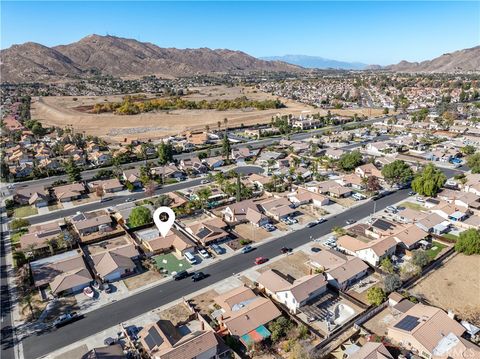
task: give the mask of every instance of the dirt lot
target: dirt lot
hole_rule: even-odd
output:
[[[252,225],[247,223],[243,223],[245,224],[240,224],[236,226],[235,227],[235,232],[239,234],[240,237],[256,242],[260,242],[270,237],[270,233],[265,230],[266,229],[254,227],[252,229]]]
[[[187,321],[191,313],[190,312],[184,303],[180,303],[166,309],[158,312],[159,318],[165,320],[169,320],[175,325],[176,325],[181,322]]]
[[[287,255],[283,258],[267,265],[258,270],[260,272],[264,272],[269,269],[275,269],[279,271],[284,274],[290,275],[296,279],[300,278],[306,275],[310,274],[310,269],[306,263],[310,257],[303,252],[300,251],[290,255]]]
[[[396,320],[401,316],[398,314],[394,316],[391,312],[389,306],[371,318],[366,322],[363,325],[367,330],[371,332],[380,336],[385,336],[388,332],[388,326],[392,324]]]
[[[430,303],[447,311],[451,308],[460,318],[471,319],[476,316],[476,325],[480,324],[479,320],[480,314],[480,256],[477,255],[467,256],[459,254],[444,264],[444,266],[431,274],[419,283],[411,290],[412,294],[423,297]]]
[[[313,111],[312,107],[282,98],[281,101],[288,107],[281,109],[274,109],[262,111],[256,110],[230,110],[226,111],[206,110],[180,110],[166,111],[127,116],[114,115],[110,113],[100,114],[89,114],[74,109],[79,106],[89,106],[107,101],[121,101],[122,96],[79,96],[77,101],[73,101],[73,97],[59,97],[44,97],[32,103],[32,116],[45,124],[63,127],[71,124],[78,131],[93,135],[102,136],[111,141],[121,141],[125,138],[146,139],[157,138],[187,130],[204,129],[208,123],[212,129],[217,127],[217,122],[227,118],[229,126],[234,126],[242,124],[249,125],[260,123],[269,123],[273,115],[280,114],[291,114],[299,115],[304,111]],[[222,86],[197,88],[201,93],[187,96],[185,98],[195,100],[233,99],[237,97],[246,96],[251,99],[274,99],[278,97],[260,92],[254,92],[253,88],[237,87],[229,88]],[[140,122],[142,127],[137,126]]]
[[[149,270],[137,275],[132,276],[127,278],[123,280],[124,283],[128,289],[129,290],[134,290],[141,287],[146,285],[157,281],[162,279],[163,275],[153,270]]]
[[[214,298],[219,294],[214,290],[213,289],[206,292],[202,293],[197,296],[192,298],[191,302],[200,312],[200,313],[209,315],[214,309],[213,306],[214,302]]]

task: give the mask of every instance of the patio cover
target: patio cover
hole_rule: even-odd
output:
[[[267,338],[272,334],[270,332],[263,324],[255,329],[246,334],[242,335],[240,339],[244,345],[248,347],[255,343],[261,342],[262,341]]]

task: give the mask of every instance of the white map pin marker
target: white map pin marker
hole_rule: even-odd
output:
[[[162,236],[165,238],[172,226],[175,220],[175,213],[168,207],[160,207],[155,210],[153,217],[154,221]]]

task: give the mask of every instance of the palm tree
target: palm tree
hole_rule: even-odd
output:
[[[52,254],[53,256],[55,251],[54,248],[56,244],[56,239],[54,238],[47,240],[46,243],[48,245],[51,256]]]
[[[221,125],[221,121],[217,121],[218,132],[219,131],[220,133]]]
[[[226,119],[225,117],[223,120],[225,128],[225,132],[227,132],[228,126],[227,127],[228,121],[227,117]]]
[[[32,293],[28,292],[29,293],[24,293],[21,298],[22,310],[22,314],[24,313],[26,308],[28,308],[31,314],[32,318],[35,318],[35,313],[33,307],[33,303],[34,299]]]

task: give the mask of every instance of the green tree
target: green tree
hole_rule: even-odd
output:
[[[73,158],[74,157],[70,157],[67,162],[65,166],[65,170],[67,174],[68,178],[70,182],[76,182],[81,181],[82,177],[81,176],[81,171],[79,167],[76,164]]]
[[[225,157],[227,162],[229,162],[229,160],[231,152],[231,145],[226,132],[225,132],[222,145],[222,153],[224,157]]]
[[[400,278],[397,274],[390,274],[385,277],[384,282],[384,287],[386,292],[388,293],[392,292],[401,287],[402,283],[401,279]]]
[[[430,163],[416,176],[412,182],[412,189],[419,194],[428,196],[435,197],[445,183],[446,181],[446,177],[440,170]]]
[[[362,154],[357,150],[358,151],[353,151],[348,153],[344,153],[340,158],[338,164],[340,168],[346,171],[351,171],[355,169],[357,167],[362,164]]]
[[[147,208],[142,206],[138,206],[133,209],[129,217],[128,222],[129,226],[132,228],[138,227],[152,222],[152,216],[150,210]]]
[[[462,153],[469,156],[474,154],[476,151],[476,147],[475,147],[471,145],[467,145],[463,147],[462,146],[461,151]]]
[[[465,231],[461,232],[457,241],[455,245],[455,249],[457,252],[461,252],[467,255],[480,254],[480,230],[472,228]]]
[[[156,207],[168,206],[173,202],[172,198],[167,195],[163,194],[156,199],[154,203]]]
[[[160,165],[165,165],[169,163],[173,162],[174,158],[173,157],[174,152],[173,145],[169,142],[165,143],[163,140],[158,147],[157,149],[158,155],[158,161]]]
[[[428,255],[425,251],[418,249],[420,250],[417,250],[413,251],[412,262],[415,265],[421,268],[425,267],[429,262],[430,260]]]
[[[208,187],[203,187],[196,192],[200,205],[201,208],[205,208],[206,204],[207,204],[208,200],[212,193],[211,189]]]
[[[271,333],[271,338],[272,342],[276,342],[280,339],[285,336],[287,332],[291,329],[292,323],[286,318],[282,316],[282,317],[277,318],[274,322],[270,323],[269,328],[269,329]]]
[[[480,173],[480,152],[479,152],[472,155],[467,158],[467,164],[470,169],[471,169],[472,173],[477,174],[475,173]]]
[[[12,254],[12,255],[16,269],[22,266],[26,263],[26,257],[24,252],[22,251],[14,251]]]
[[[26,219],[20,218],[18,219],[14,219],[10,224],[11,229],[14,230],[20,229],[26,227],[28,227],[30,224],[28,220]]]
[[[367,290],[367,299],[370,304],[377,306],[379,305],[385,300],[386,296],[382,288],[376,287],[372,287]]]
[[[396,160],[391,163],[384,166],[381,172],[387,182],[391,184],[404,184],[410,181],[413,177],[413,172],[409,165],[402,160]]]
[[[390,259],[391,258],[386,257],[381,261],[380,265],[383,270],[388,273],[394,273],[394,267]]]

